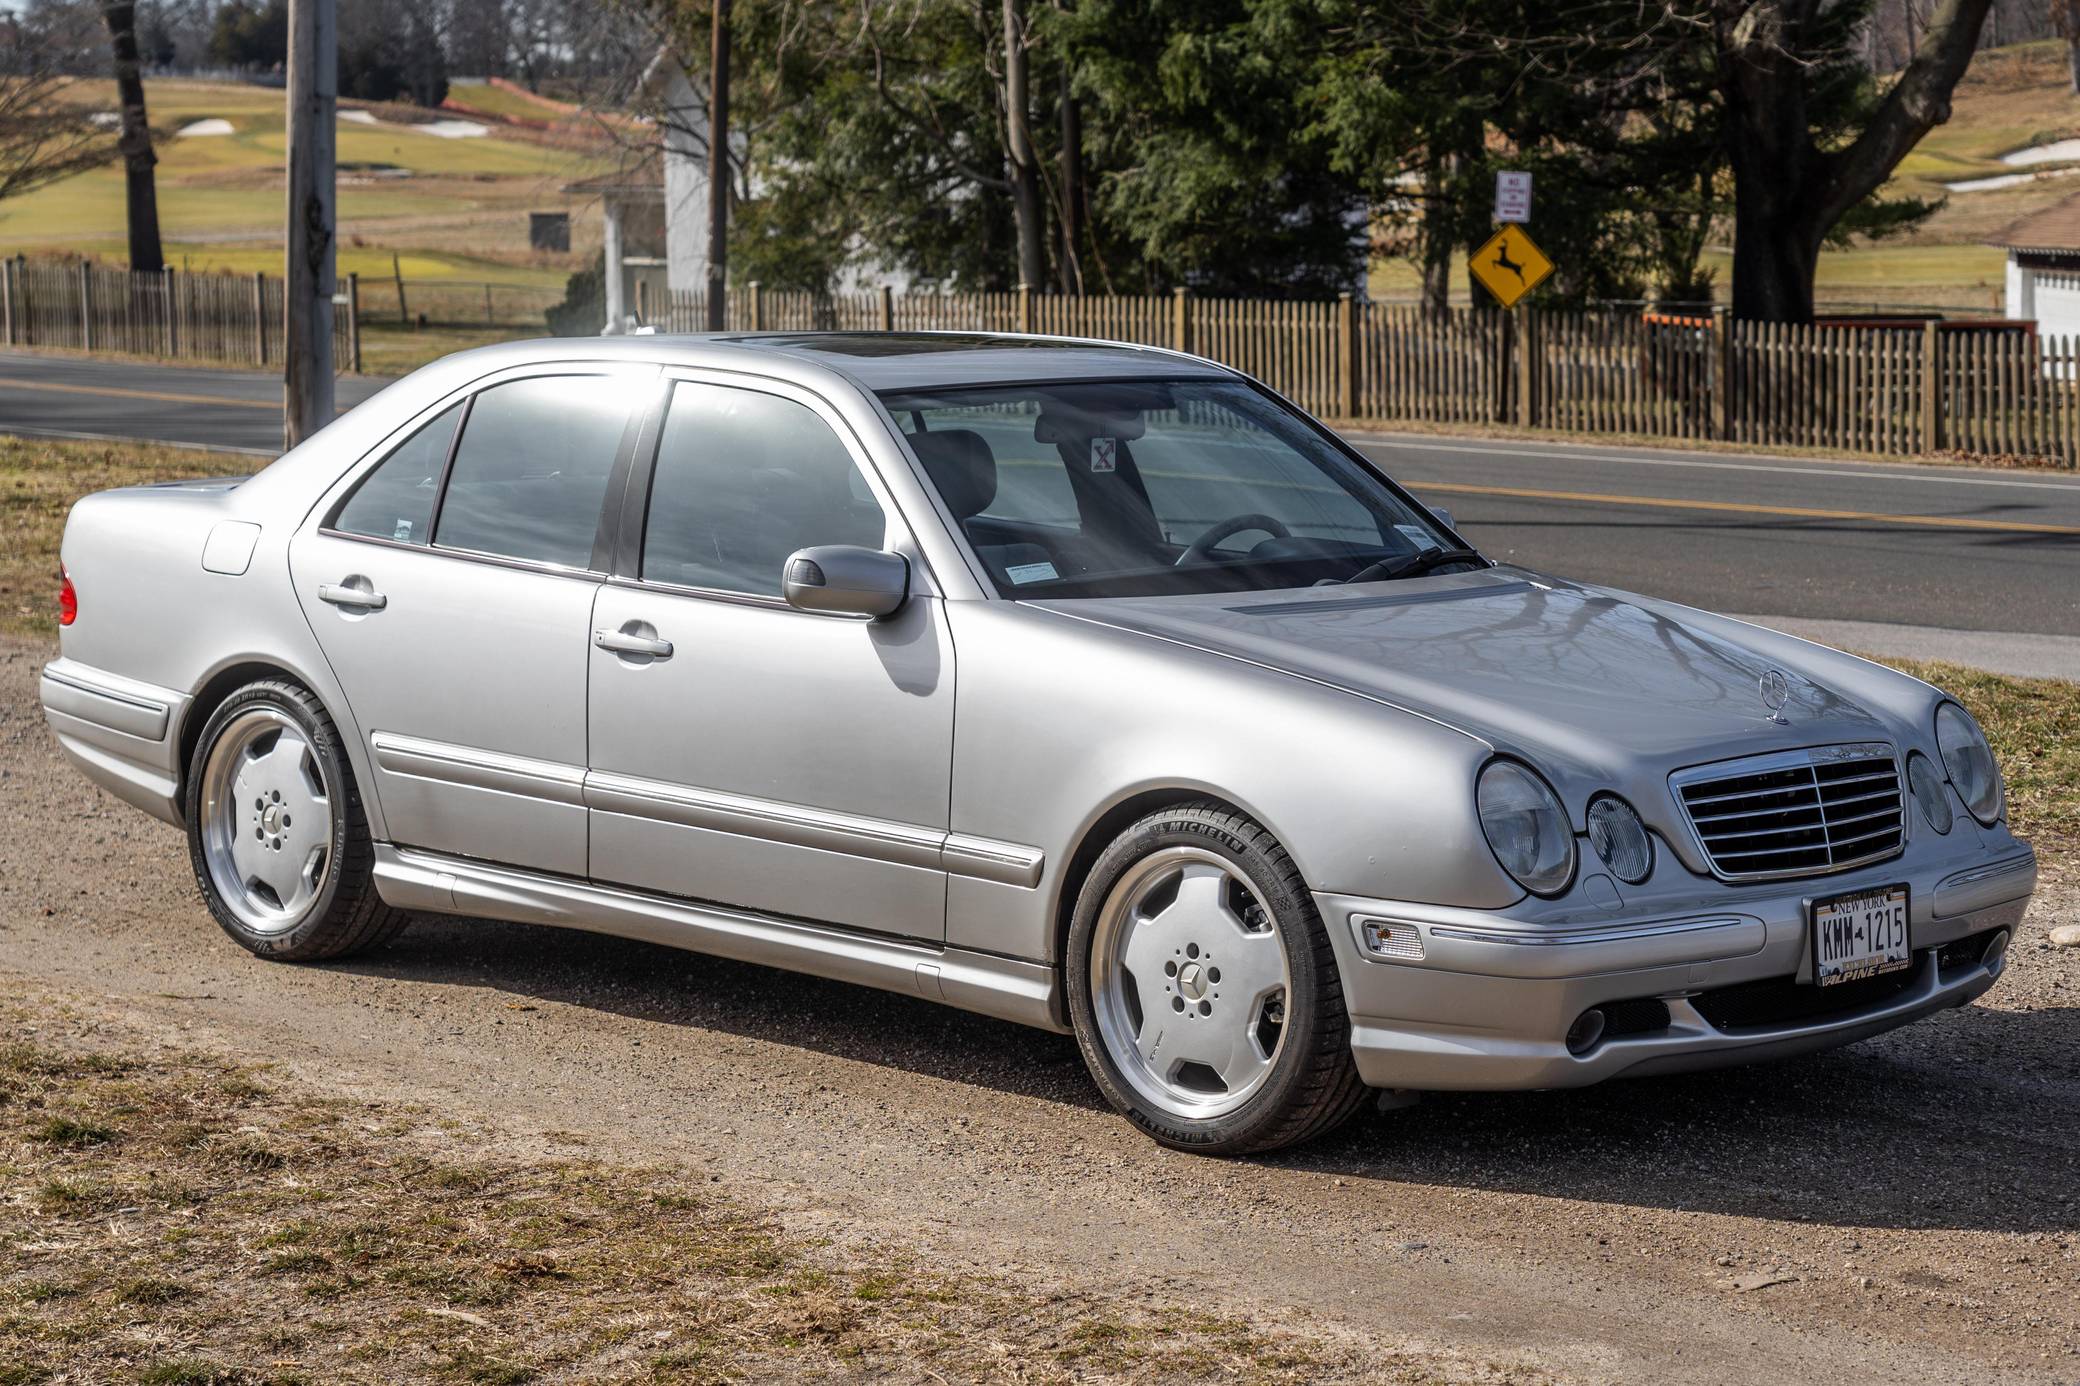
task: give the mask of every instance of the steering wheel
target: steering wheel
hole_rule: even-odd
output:
[[[1208,561],[1219,543],[1237,534],[1260,529],[1275,538],[1290,538],[1291,533],[1288,527],[1274,516],[1252,512],[1233,516],[1214,524],[1193,541],[1175,561],[1176,566]]]

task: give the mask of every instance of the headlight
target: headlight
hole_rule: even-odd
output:
[[[1477,789],[1477,806],[1484,834],[1499,863],[1522,887],[1539,895],[1555,895],[1567,886],[1573,874],[1575,861],[1574,839],[1566,812],[1554,792],[1535,774],[1519,763],[1498,760],[1490,763],[1480,774]]]
[[[2000,815],[2003,805],[2003,785],[1988,742],[1975,720],[1961,706],[1946,702],[1938,708],[1934,719],[1937,741],[1949,779],[1975,818],[1990,826]]]
[[[1586,814],[1588,839],[1605,865],[1621,880],[1631,885],[1645,880],[1652,867],[1652,844],[1644,825],[1630,805],[1615,796],[1603,795],[1591,801]]]
[[[1930,827],[1939,834],[1947,833],[1952,827],[1954,818],[1945,784],[1930,760],[1918,751],[1909,754],[1907,764],[1909,785],[1913,796]]]

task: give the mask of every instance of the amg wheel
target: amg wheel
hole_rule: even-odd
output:
[[[191,761],[184,804],[192,866],[210,912],[230,936],[256,955],[284,961],[311,961],[345,956],[394,935],[409,918],[381,903],[372,880],[373,851],[353,778],[331,720],[311,693],[289,682],[268,680],[243,686],[215,710],[203,729]]]
[[[1262,826],[1216,804],[1196,804],[1158,811],[1134,824],[1099,857],[1078,898],[1068,943],[1067,978],[1074,1025],[1086,1061],[1108,1101],[1162,1144],[1208,1153],[1235,1154],[1280,1148],[1325,1133],[1357,1111],[1365,1095],[1349,1050],[1349,1027],[1334,959],[1313,901],[1291,859]]]

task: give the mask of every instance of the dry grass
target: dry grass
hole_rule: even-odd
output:
[[[701,1381],[887,1376],[908,1380],[1380,1380],[1503,1379],[1471,1364],[1400,1355],[1151,1300],[1116,1303],[1092,1292],[929,1270],[883,1249],[850,1250],[792,1235],[724,1193],[699,1169],[637,1166],[512,1146],[496,1133],[436,1112],[329,1097],[282,1075],[199,1053],[146,1048],[75,1001],[35,997],[0,1012],[25,1039],[0,1046],[0,1384],[117,1379],[150,1383]]]

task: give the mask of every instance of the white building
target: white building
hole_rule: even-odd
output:
[[[2080,194],[2076,194],[2011,224],[1989,243],[2003,247],[2007,253],[2004,311],[2008,319],[2035,320],[2042,335],[2080,335]]]

